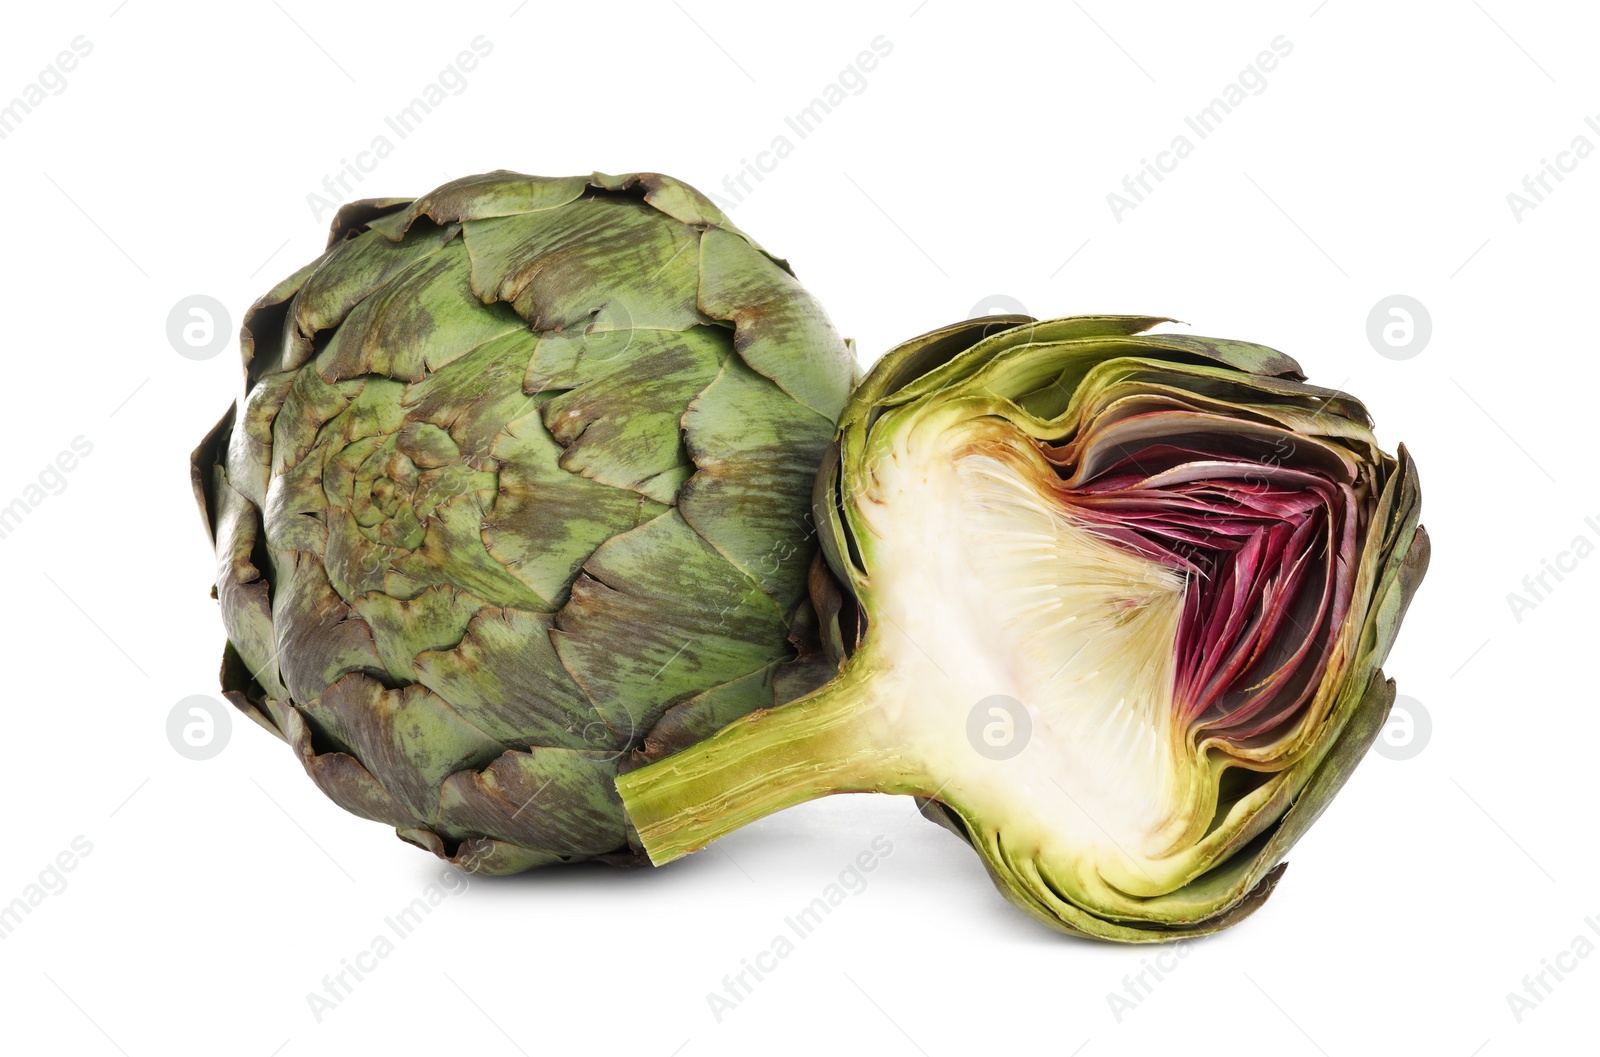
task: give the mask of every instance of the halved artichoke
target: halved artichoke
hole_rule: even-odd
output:
[[[1059,930],[1116,941],[1164,941],[1217,930],[1252,912],[1276,884],[1284,854],[1328,803],[1382,728],[1395,691],[1379,669],[1428,560],[1415,468],[1403,447],[1395,458],[1378,449],[1365,408],[1346,394],[1306,384],[1294,360],[1258,344],[1144,332],[1166,319],[1083,316],[1042,322],[1011,315],[969,321],[913,339],[886,355],[853,395],[817,484],[816,504],[826,556],[844,592],[817,596],[843,669],[831,684],[794,703],[739,719],[704,743],[618,779],[625,805],[652,860],[665,863],[760,815],[827,793],[874,790],[923,797],[926,811],[970,841],[1010,900]]]

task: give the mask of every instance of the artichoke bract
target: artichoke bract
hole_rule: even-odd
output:
[[[242,325],[247,394],[194,453],[194,486],[219,556],[216,590],[228,636],[221,681],[231,703],[290,744],[320,789],[350,812],[394,826],[400,837],[479,873],[507,873],[565,860],[634,861],[613,779],[620,770],[706,736],[736,717],[810,690],[833,672],[818,648],[806,577],[817,543],[809,520],[811,485],[855,376],[853,354],[794,276],[688,185],[657,174],[552,178],[498,172],[454,181],[418,199],[357,202],[338,213],[327,252],[261,297]]]
[[[1126,942],[1171,940],[1218,930],[1253,911],[1277,883],[1284,854],[1325,807],[1382,729],[1395,691],[1379,669],[1428,561],[1416,471],[1403,446],[1394,458],[1378,448],[1366,409],[1347,394],[1308,385],[1292,359],[1262,345],[1146,331],[1167,319],[1087,316],[1040,322],[1011,315],[968,321],[907,342],[878,362],[851,399],[817,484],[816,505],[826,555],[843,591],[815,596],[843,665],[836,680],[805,698],[738,720],[705,742],[618,778],[625,805],[652,860],[667,862],[763,814],[824,794],[859,790],[908,794],[975,847],[1001,891],[1026,911],[1068,933]]]

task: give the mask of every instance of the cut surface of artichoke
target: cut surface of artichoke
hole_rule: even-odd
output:
[[[983,816],[1033,819],[1035,832],[1016,836],[1073,847],[1079,864],[1119,875],[1156,868],[1192,806],[1173,799],[1193,785],[1185,769],[1198,765],[1172,724],[1171,691],[1185,580],[1174,572],[1093,533],[1036,483],[1052,475],[1024,436],[1001,423],[934,436],[895,451],[876,472],[879,490],[864,507],[874,562],[877,611],[889,627],[878,645],[879,664],[897,671],[912,690],[897,701],[884,703],[892,744],[904,746],[946,797]],[[968,722],[975,705],[993,697],[1008,698],[1027,711],[1029,733],[1016,756],[998,761],[973,751]],[[1022,737],[1014,716],[997,704],[995,714],[979,716],[1002,749]]]

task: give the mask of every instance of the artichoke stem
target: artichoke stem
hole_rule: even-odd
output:
[[[735,721],[707,740],[616,779],[624,806],[645,851],[656,866],[677,859],[757,819],[807,801],[841,792],[904,791],[904,776],[895,775],[894,756],[879,748],[882,719],[867,692],[882,693],[859,654],[833,681],[809,695],[773,709],[758,711]]]

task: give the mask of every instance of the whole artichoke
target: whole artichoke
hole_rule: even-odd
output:
[[[925,810],[971,842],[1006,896],[1061,931],[1120,941],[1163,941],[1217,930],[1246,916],[1273,890],[1283,856],[1329,802],[1379,733],[1395,691],[1380,669],[1428,561],[1416,471],[1403,446],[1395,458],[1378,448],[1365,407],[1342,392],[1310,386],[1289,356],[1252,343],[1142,332],[1166,320],[1141,317],[1081,317],[1037,322],[1021,316],[972,320],[905,342],[877,364],[852,397],[818,481],[817,511],[828,562],[845,587],[831,605],[817,594],[843,665],[836,680],[805,698],[737,721],[702,744],[619,778],[625,804],[652,859],[666,862],[758,816],[826,793],[875,790],[923,797]]]
[[[736,717],[810,689],[831,672],[816,650],[805,581],[815,546],[808,515],[812,480],[853,380],[853,355],[783,263],[767,254],[694,189],[660,174],[548,178],[498,172],[456,180],[418,199],[355,202],[336,216],[327,252],[264,295],[249,311],[241,334],[247,393],[194,453],[194,485],[219,556],[216,589],[228,635],[221,678],[229,701],[292,745],[312,780],[346,810],[394,826],[401,837],[478,873],[507,873],[565,860],[633,861],[614,784],[618,771],[706,735]]]

